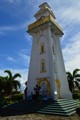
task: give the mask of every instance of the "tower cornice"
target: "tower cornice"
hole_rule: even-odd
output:
[[[29,25],[28,26],[28,32],[29,32],[34,29],[46,23],[51,22],[52,23],[52,27],[55,26],[58,30],[58,32],[59,30],[62,35],[64,34],[62,29],[57,23],[55,19],[50,15],[42,19],[40,19],[37,21]]]

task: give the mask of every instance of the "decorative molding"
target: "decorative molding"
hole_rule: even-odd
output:
[[[60,93],[60,80],[57,79],[56,81],[58,94],[58,98],[61,98]]]
[[[47,35],[40,34],[36,42],[38,43],[41,37],[43,37]]]

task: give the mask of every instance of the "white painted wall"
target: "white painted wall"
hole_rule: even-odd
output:
[[[51,34],[49,29],[45,29],[47,30],[43,30],[43,32],[41,36],[40,33],[34,34],[33,39],[32,52],[30,61],[30,65],[28,79],[28,95],[29,95],[34,92],[34,87],[36,86],[38,78],[48,78],[48,79],[50,83],[51,93],[51,95],[55,100],[57,96],[54,95],[56,90],[57,93],[56,84],[54,78],[54,73],[53,75],[54,71],[53,58],[51,45],[51,41],[50,34]],[[42,73],[40,73],[40,63],[41,59],[45,59],[46,65],[46,72]],[[43,43],[44,41],[45,47],[45,52],[44,54],[40,54],[40,44]]]
[[[55,36],[55,40],[54,38],[55,42],[55,47],[56,45],[55,50],[55,59],[56,63],[54,64],[56,64],[57,74],[57,79],[61,80],[60,81],[60,87],[61,85],[60,90],[61,98],[72,98],[72,96],[69,90],[67,79],[65,69],[63,58],[60,44],[60,36]]]
[[[28,79],[28,95],[31,95],[29,94],[34,93],[34,87],[36,86],[37,82],[38,79],[41,78],[48,78],[48,79],[50,83],[50,91],[51,95],[55,101],[57,98],[57,92],[56,79],[59,79],[60,80],[61,88],[60,92],[61,94],[61,98],[72,98],[71,94],[68,87],[68,83],[67,81],[65,69],[64,64],[61,48],[60,43],[60,35],[55,35],[56,31],[57,30],[58,32],[58,29],[55,28],[52,33],[52,31],[51,30],[53,25],[54,28],[54,24],[46,23],[48,24],[44,24],[44,26],[47,26],[46,29],[43,29],[43,26],[42,28],[38,27],[37,30],[38,30],[37,33],[34,33],[30,31],[30,35],[31,34],[33,38],[32,49],[30,63]],[[46,72],[42,73],[40,73],[40,63],[41,59],[45,59],[46,63]],[[45,45],[45,52],[44,54],[40,54],[40,45],[43,41]],[[37,20],[40,16],[46,15],[45,16],[49,14],[49,13],[45,12],[47,13],[43,13],[42,15],[38,15],[38,16]],[[54,45],[54,56],[53,54],[53,50],[52,48]],[[35,30],[37,28],[34,28],[34,32]]]

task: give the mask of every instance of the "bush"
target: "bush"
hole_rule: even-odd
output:
[[[75,91],[72,96],[73,96],[73,99],[80,99],[80,91]]]
[[[15,101],[21,101],[23,98],[23,94],[19,94],[21,93],[17,94],[11,96],[11,100],[14,102]]]
[[[76,109],[76,113],[79,115],[80,115],[80,107]]]
[[[16,94],[5,97],[6,100],[9,105],[10,103],[23,100],[23,94],[19,93],[20,94]]]
[[[79,99],[79,98],[78,94],[74,93],[76,94],[73,94],[73,99]]]
[[[5,98],[2,96],[0,96],[0,107],[2,107],[6,102]]]

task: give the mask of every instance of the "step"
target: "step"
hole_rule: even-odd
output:
[[[61,109],[62,110],[52,109],[40,109],[40,111],[44,111],[55,112],[61,112],[59,113],[63,112],[67,112],[66,113],[73,111],[74,111],[76,110],[72,108],[72,109],[65,110]]]
[[[56,101],[80,101],[78,99],[74,100],[75,99],[59,99]]]
[[[63,115],[71,115],[77,112],[75,110],[71,111],[44,111],[40,110],[40,111],[37,112],[39,113],[50,114]]]
[[[49,104],[44,107],[38,111],[38,113],[47,114],[58,115],[62,115],[69,116],[77,112],[75,111],[77,110],[75,110],[80,103],[77,99],[77,101],[73,100],[61,99],[59,99],[59,100],[51,104]]]
[[[51,104],[53,105],[48,105],[44,107],[53,107],[51,108],[56,107],[68,107],[73,106],[77,107],[79,105],[75,104]]]
[[[55,102],[53,103],[80,103],[80,102],[76,101],[57,101]]]
[[[72,104],[77,105],[78,105],[78,103],[74,103],[70,102],[71,103],[66,102],[68,103],[54,103],[51,105],[68,105],[66,104],[74,105]]]
[[[58,100],[55,102],[73,102],[80,103],[80,101],[78,100]]]
[[[71,111],[73,112],[69,112],[68,115],[68,116],[72,115],[76,113],[76,111]]]
[[[75,102],[61,102],[59,103],[53,103],[56,104],[64,105],[69,104],[74,104],[79,105],[79,103]]]
[[[51,109],[55,110],[53,109],[59,110],[64,109],[62,110],[72,109],[72,108],[76,109],[76,107],[75,106],[65,107],[60,107],[54,106],[56,107],[44,107],[41,109]]]
[[[71,105],[67,105],[63,106],[48,106],[42,107],[47,109],[52,108],[72,108],[72,107],[76,108],[79,107],[75,105],[69,106]]]
[[[57,113],[53,112],[55,113],[51,112],[41,111],[37,111],[39,112],[37,113],[44,114],[57,115],[68,116],[68,114],[62,113]]]
[[[68,102],[57,102],[53,104],[62,104],[60,105],[65,104],[75,104],[80,105],[80,102],[74,102],[68,101],[70,102],[66,101]]]

